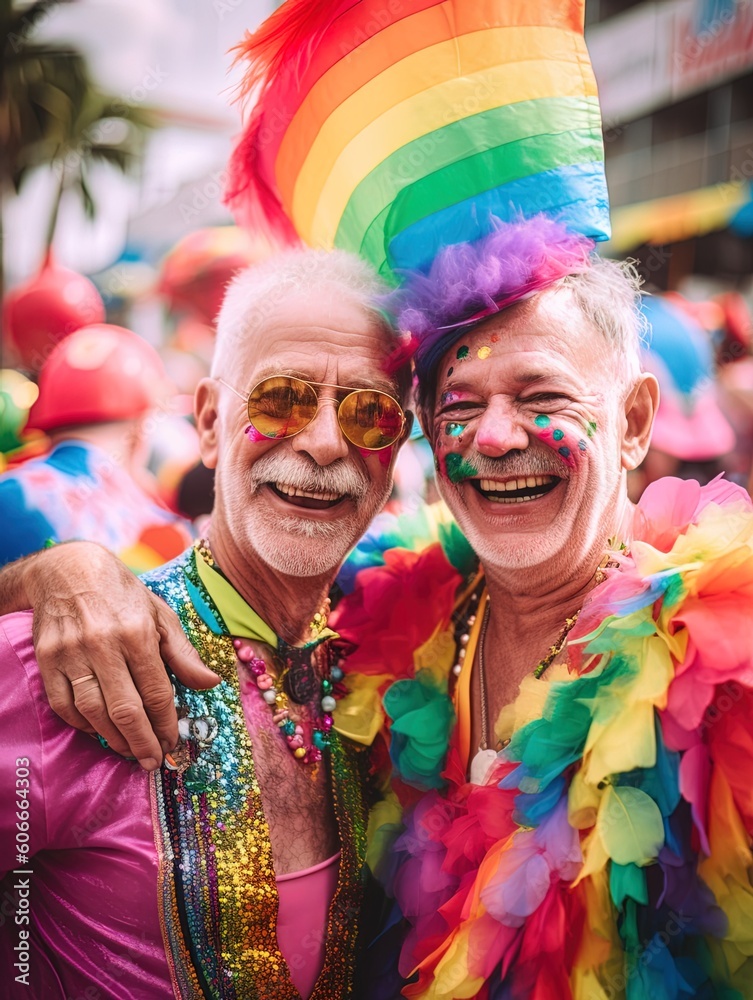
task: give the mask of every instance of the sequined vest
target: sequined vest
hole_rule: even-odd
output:
[[[152,810],[159,861],[158,892],[161,923],[175,996],[181,1000],[301,1000],[276,941],[278,899],[270,839],[241,702],[235,652],[230,635],[217,635],[208,627],[190,596],[187,581],[211,610],[217,612],[197,573],[193,548],[143,578],[148,587],[171,607],[203,662],[223,678],[212,691],[192,691],[172,677],[182,739],[175,770],[164,767],[151,775]],[[360,949],[359,926],[367,874],[365,865],[368,765],[368,751],[332,733],[330,765],[332,792],[341,845],[340,873],[327,920],[324,964],[310,1000],[355,1000],[354,983],[357,956]]]

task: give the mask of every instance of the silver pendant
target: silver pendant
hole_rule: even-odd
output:
[[[498,754],[494,749],[480,749],[471,761],[470,772],[470,783],[478,785],[483,785],[492,765],[496,762]]]

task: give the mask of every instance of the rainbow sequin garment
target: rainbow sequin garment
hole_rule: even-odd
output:
[[[178,615],[185,632],[203,660],[224,679],[215,689],[198,693],[173,681],[183,744],[174,756],[177,769],[161,768],[152,778],[152,807],[159,864],[159,907],[175,996],[181,1000],[300,1000],[278,947],[275,930],[278,902],[270,839],[241,702],[232,638],[221,631],[222,617],[197,573],[194,548],[143,579]],[[310,1000],[345,1000],[352,996],[360,910],[365,877],[366,751],[333,735],[331,750],[332,787],[341,843],[341,859],[337,887],[329,910],[324,966]]]
[[[371,813],[369,857],[403,913],[405,931],[400,962],[404,997],[438,1000],[478,997],[482,1000],[672,1000],[753,998],[753,853],[753,508],[745,491],[719,479],[707,486],[671,479],[651,485],[636,510],[633,541],[585,605],[568,645],[569,664],[551,668],[548,681],[525,680],[509,719],[511,740],[481,784],[470,784],[460,746],[450,684],[459,630],[457,592],[466,574],[449,562],[440,544],[428,544],[419,552],[373,547],[354,589],[340,605],[336,627],[359,647],[347,662],[354,705],[386,722],[374,739],[374,756],[384,767],[383,801]]]

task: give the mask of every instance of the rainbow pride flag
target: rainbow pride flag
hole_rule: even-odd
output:
[[[345,248],[369,260],[389,280],[397,269],[426,270],[442,246],[480,238],[490,233],[492,215],[507,222],[541,212],[598,241],[610,236],[598,92],[583,35],[583,0],[290,0],[239,45],[239,58],[249,63],[244,90],[250,106],[248,122],[231,159],[227,201],[243,224],[264,227],[287,241],[299,238],[311,246]]]

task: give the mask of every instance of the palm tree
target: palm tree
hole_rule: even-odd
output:
[[[84,55],[71,46],[42,44],[33,40],[34,29],[53,7],[76,0],[37,0],[22,8],[15,5],[13,0],[0,0],[0,191],[0,248],[2,244],[2,203],[5,198],[20,191],[28,175],[38,167],[52,168],[59,178],[58,191],[47,230],[47,248],[52,244],[60,201],[67,189],[79,192],[87,217],[94,217],[96,208],[88,182],[88,173],[92,162],[104,162],[122,172],[127,172],[139,162],[144,147],[146,130],[157,125],[156,115],[147,107],[112,97],[99,89],[92,79]],[[0,301],[4,290],[2,256],[0,252]]]

